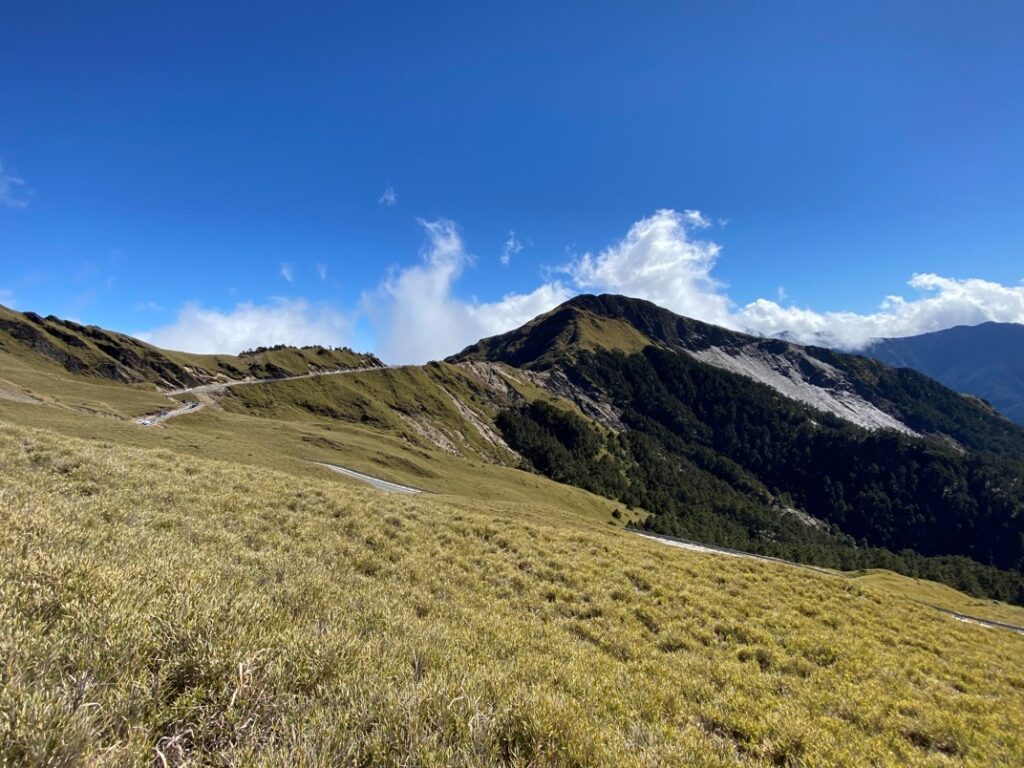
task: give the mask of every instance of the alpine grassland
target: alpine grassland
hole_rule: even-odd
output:
[[[244,765],[317,766],[950,766],[1018,766],[1024,763],[1024,636],[960,622],[913,601],[845,578],[779,564],[675,549],[556,506],[445,495],[393,496],[315,475],[70,436],[6,423],[0,426],[0,763],[12,766]]]

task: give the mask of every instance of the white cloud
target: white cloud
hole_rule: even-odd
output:
[[[954,279],[928,273],[914,275],[907,284],[921,294],[910,300],[901,296],[889,296],[881,304],[877,312],[866,314],[839,311],[820,312],[798,307],[784,307],[773,301],[760,299],[745,306],[736,314],[737,324],[747,329],[769,335],[785,334],[796,341],[849,349],[859,349],[875,338],[910,336],[960,325],[974,325],[988,321],[1024,323],[1024,285],[1010,286],[979,279]]]
[[[323,263],[317,263],[315,268],[318,275],[321,281],[325,281],[327,279],[328,269],[327,265]]]
[[[422,254],[422,263],[395,271],[374,292],[363,295],[363,309],[376,329],[377,337],[376,353],[390,363],[422,362],[445,357],[484,337],[513,329],[568,298],[572,293],[559,282],[549,282],[526,294],[509,293],[498,301],[486,303],[456,299],[452,292],[455,283],[472,260],[454,223],[448,220],[422,221],[429,243]]]
[[[682,215],[682,219],[690,226],[698,228],[707,228],[711,226],[711,221],[703,214],[699,210],[691,209],[686,209]]]
[[[16,209],[21,209],[27,207],[28,203],[28,199],[19,193],[25,184],[24,180],[5,172],[2,161],[0,161],[0,206]]]
[[[396,191],[391,185],[388,185],[378,198],[378,204],[388,207],[392,207],[398,203],[398,197]]]
[[[777,300],[762,298],[738,308],[729,298],[722,284],[712,274],[721,252],[719,244],[693,238],[694,230],[706,228],[711,222],[698,211],[660,210],[650,217],[634,223],[624,239],[595,256],[589,253],[572,260],[565,268],[578,289],[619,293],[652,301],[678,313],[715,324],[763,335],[784,335],[798,341],[856,350],[876,338],[887,336],[909,336],[959,325],[994,321],[1024,323],[1024,285],[1010,286],[978,279],[959,280],[928,273],[914,275],[908,284],[920,294],[910,299],[899,296],[888,296],[874,313],[862,314],[841,311],[821,312],[787,304],[788,298],[783,288],[777,290]]]
[[[504,243],[500,259],[501,264],[506,265],[510,263],[512,256],[522,251],[524,246],[516,237],[514,230],[510,230],[508,237]]]
[[[293,268],[291,264],[283,261],[280,265],[280,273],[283,278],[288,282],[293,282],[294,278],[294,273]]]
[[[0,304],[13,309],[14,307],[15,296],[12,290],[5,289],[0,289]]]
[[[633,224],[624,239],[596,255],[586,253],[569,263],[564,269],[580,289],[601,292],[619,293],[648,300],[679,313],[721,325],[732,326],[731,305],[720,284],[711,274],[721,248],[715,242],[693,239],[693,230],[708,227],[708,220],[698,211],[689,210],[682,213],[672,210],[664,209]]]
[[[325,305],[313,306],[303,300],[278,299],[267,305],[241,303],[228,313],[204,308],[197,303],[190,303],[183,307],[173,323],[138,335],[142,339],[160,347],[197,353],[237,353],[248,348],[278,344],[303,345],[317,344],[333,346],[340,346],[347,343],[351,326],[349,318],[342,313]]]
[[[1024,285],[1010,286],[978,279],[959,280],[932,274],[917,274],[908,282],[917,295],[887,297],[875,313],[821,312],[791,304],[782,287],[774,292],[775,300],[762,298],[741,307],[731,301],[723,284],[713,274],[722,250],[718,244],[694,235],[707,228],[710,220],[698,211],[661,210],[631,226],[623,239],[600,252],[571,257],[560,270],[564,280],[545,279],[532,292],[507,294],[491,303],[456,296],[457,282],[473,261],[455,224],[451,220],[421,221],[428,239],[418,264],[392,270],[376,289],[363,294],[359,308],[376,339],[375,352],[389,363],[419,363],[448,356],[481,338],[509,331],[582,291],[619,293],[646,299],[689,317],[757,334],[787,336],[798,341],[855,349],[880,336],[903,336],[989,320],[1024,323]],[[351,328],[348,315],[324,306],[314,307],[304,301],[279,299],[267,305],[239,304],[230,313],[206,309],[196,304],[186,305],[172,324],[142,336],[161,346],[200,352],[236,352],[244,348],[280,344],[348,344]],[[325,279],[327,267],[318,264],[318,274]],[[508,240],[518,243],[513,232]]]

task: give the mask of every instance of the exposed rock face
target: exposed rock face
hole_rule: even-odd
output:
[[[605,394],[595,389],[587,389],[575,383],[560,368],[535,373],[531,376],[535,382],[553,394],[573,402],[588,417],[614,430],[618,431],[624,428],[621,419],[621,412],[607,398]]]
[[[846,374],[832,366],[807,354],[802,348],[787,343],[781,350],[771,350],[771,342],[755,342],[733,347],[710,347],[697,351],[687,351],[697,360],[741,375],[771,387],[782,395],[870,430],[891,429],[908,434],[916,434],[910,428],[858,394]]]

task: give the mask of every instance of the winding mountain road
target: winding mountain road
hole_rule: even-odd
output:
[[[319,377],[389,369],[395,366],[378,366],[371,368],[358,368],[339,370],[312,372],[305,374],[284,377],[260,379],[255,378],[211,383],[162,392],[169,397],[216,392],[239,386],[254,385]],[[338,465],[321,462],[313,462],[333,471],[359,480],[385,492],[404,494],[422,494],[422,489],[406,486],[381,479]],[[158,425],[171,419],[202,410],[206,404],[199,401],[190,401],[175,409],[162,411],[136,419],[137,424],[148,427]]]
[[[167,411],[163,411],[137,419],[136,423],[142,426],[153,426],[169,419],[189,413],[195,412],[205,407],[203,403],[196,401],[190,401],[178,408]]]
[[[191,387],[162,391],[168,398],[183,395],[209,393],[246,385],[255,385],[320,377],[389,369],[394,366],[379,366],[371,368],[358,368],[328,371],[321,371],[298,375],[284,377],[259,379],[251,378],[204,384]],[[198,411],[205,407],[204,403],[197,401],[192,401],[180,407],[151,414],[136,419],[136,423],[142,426],[154,426],[174,418]]]
[[[385,370],[394,366],[378,366],[370,368],[358,368],[313,372],[291,376],[272,378],[248,378],[244,379],[210,383],[181,389],[164,391],[164,395],[173,396],[196,393],[203,393],[219,391],[239,386],[270,383],[337,375],[343,375],[370,371]]]

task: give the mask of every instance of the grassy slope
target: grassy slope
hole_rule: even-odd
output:
[[[861,586],[877,589],[890,594],[897,594],[918,602],[939,607],[969,616],[983,618],[1024,627],[1024,608],[1017,606],[967,595],[943,584],[921,579],[910,578],[886,570],[873,569],[846,575]]]
[[[1,426],[4,525],[0,529],[0,632],[5,684],[0,690],[0,763],[25,765],[158,763],[318,765],[781,765],[1019,765],[1024,758],[1024,638],[963,624],[902,599],[891,604],[843,579],[770,564],[680,551],[571,515],[520,504],[385,495],[246,466],[196,461],[174,452],[141,450],[72,440],[49,432]]]
[[[69,373],[60,366],[30,354],[20,355],[0,351],[0,403],[23,398],[33,399],[58,408],[116,418],[132,418],[166,408],[169,401],[150,384],[127,385],[101,378],[89,377]]]
[[[450,452],[508,463],[513,462],[513,454],[491,441],[461,413],[455,401],[465,405],[482,422],[490,422],[489,407],[484,389],[461,369],[448,364],[432,364],[424,367],[415,366],[366,372],[350,375],[299,380],[236,388],[223,403],[226,410],[288,420],[313,421],[318,419],[362,424],[428,447],[436,444],[430,435]]]
[[[230,412],[212,408],[154,429],[142,429],[125,420],[166,407],[168,401],[145,385],[129,386],[105,380],[73,375],[46,361],[0,353],[0,418],[15,424],[50,427],[68,435],[147,447],[161,447],[186,454],[281,469],[336,486],[354,485],[357,481],[329,473],[311,463],[316,460],[337,463],[384,478],[437,492],[484,500],[508,500],[567,510],[598,520],[621,523],[642,518],[642,511],[630,512],[613,502],[538,476],[488,464],[481,459],[455,459],[434,448],[402,424],[380,401],[411,411],[416,407],[426,408],[431,419],[471,435],[474,428],[458,421],[449,404],[429,393],[435,380],[420,369],[381,371],[307,381],[284,382],[240,388],[225,402]],[[873,572],[865,581],[891,592],[980,617],[1024,625],[1021,609],[996,602],[980,600],[936,584],[884,572]],[[519,377],[509,379],[526,399],[551,399],[550,394]],[[296,405],[299,401],[336,408],[336,418],[319,417]],[[463,373],[450,365],[436,366],[445,382]],[[472,403],[471,379],[465,375],[460,395]],[[9,399],[13,396],[43,401],[34,405]],[[609,513],[618,508],[623,517],[614,520]],[[262,418],[245,415],[250,408]]]
[[[449,359],[502,361],[515,366],[546,367],[569,358],[578,350],[608,349],[629,353],[637,352],[650,345],[658,343],[625,319],[597,314],[584,307],[564,305],[534,319],[520,328],[502,335],[482,340]]]
[[[359,483],[314,465],[314,461],[336,463],[383,478],[435,492],[485,500],[505,499],[570,510],[582,515],[619,524],[639,520],[642,513],[621,510],[622,518],[613,519],[610,512],[622,506],[581,490],[505,466],[497,466],[478,457],[458,458],[438,449],[409,430],[382,430],[380,424],[313,416],[284,405],[273,406],[287,418],[275,419],[224,410],[215,405],[155,428],[143,428],[126,419],[167,407],[167,398],[129,386],[67,375],[67,380],[42,379],[42,392],[25,386],[34,380],[17,375],[19,392],[45,398],[43,405],[0,398],[0,421],[27,426],[42,426],[76,437],[144,447],[162,447],[183,454],[279,469],[334,485],[349,486]],[[236,391],[257,393],[264,388],[280,388],[287,398],[322,383],[338,398],[337,407],[345,407],[343,392],[365,395],[376,389],[377,376],[391,377],[401,372],[386,371],[240,387]],[[106,402],[110,418],[96,418],[93,410],[83,412],[71,406],[79,394],[67,394],[59,401],[47,392],[77,393],[79,388]],[[356,378],[369,377],[369,391],[350,382],[337,389],[330,388]],[[238,409],[233,396],[223,402]],[[468,435],[476,431],[469,425],[462,425]]]

